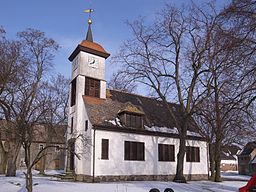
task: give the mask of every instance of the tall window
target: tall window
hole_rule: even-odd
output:
[[[71,120],[70,131],[71,135],[73,132],[73,117],[71,117]]]
[[[88,129],[88,120],[85,120],[85,131],[89,130]]]
[[[85,95],[96,97],[100,97],[100,80],[90,78],[86,77],[85,80]]]
[[[75,105],[76,103],[76,77],[71,83],[71,106]]]
[[[124,152],[124,160],[129,160],[144,161],[145,159],[145,152],[144,143],[142,142],[137,142],[125,141]]]
[[[101,159],[105,159],[105,160],[109,159],[109,140],[107,139],[102,139],[102,144],[101,142],[102,145],[101,150],[102,148],[101,155]]]
[[[200,162],[200,152],[199,147],[196,147],[186,146],[186,161],[189,162]]]
[[[175,161],[175,149],[174,145],[160,144],[158,144],[158,157],[159,161]]]

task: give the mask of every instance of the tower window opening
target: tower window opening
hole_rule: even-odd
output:
[[[96,97],[98,97],[99,99],[100,95],[100,80],[95,79],[86,77],[85,80],[85,95]]]

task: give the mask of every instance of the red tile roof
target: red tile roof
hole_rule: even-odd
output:
[[[102,46],[94,42],[89,41],[85,40],[83,40],[80,44],[81,46],[92,49],[96,51],[108,54]]]

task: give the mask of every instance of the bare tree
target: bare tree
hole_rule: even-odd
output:
[[[67,126],[67,115],[68,93],[68,88],[69,80],[64,77],[65,76],[59,75],[55,78],[51,78],[51,82],[48,82],[44,83],[44,89],[42,90],[40,95],[45,102],[45,106],[43,107],[47,108],[47,110],[45,114],[41,120],[44,124],[44,126],[46,129],[46,137],[45,139],[46,143],[46,147],[50,146],[58,136],[59,134],[55,131],[59,131],[54,127],[63,126]],[[47,160],[47,155],[48,151],[46,150],[41,154],[42,158],[40,158],[41,163],[40,170],[40,174],[44,174],[45,166],[45,164]],[[59,135],[62,136],[63,138],[63,135]]]
[[[210,97],[200,107],[199,112],[201,116],[201,122],[206,123],[208,127],[200,126],[205,129],[204,132],[208,137],[213,147],[210,154],[212,179],[215,181],[221,181],[220,172],[220,160],[221,149],[224,145],[235,142],[240,142],[237,138],[241,139],[242,136],[252,132],[251,126],[255,120],[252,114],[255,109],[253,106],[249,107],[255,96],[255,29],[255,22],[252,18],[252,10],[255,10],[255,2],[244,0],[246,1],[234,1],[226,8],[219,13],[216,19],[217,24],[214,29],[210,34],[209,43],[205,57],[205,62],[210,72],[212,80],[210,84]]]
[[[13,108],[14,98],[13,96],[15,95],[17,90],[22,84],[22,75],[25,74],[28,68],[28,63],[23,54],[22,55],[21,45],[19,41],[15,41],[6,39],[4,35],[5,31],[1,28],[0,51],[0,108],[0,112],[1,118],[5,119],[7,122],[12,121],[14,116],[12,112]],[[18,136],[15,132],[13,123],[6,123],[2,128],[2,135],[8,135],[10,137],[5,137],[8,148],[3,147],[3,143],[1,143],[2,149],[6,149],[9,151],[4,151],[3,155],[3,159],[6,159],[7,166],[7,170],[6,175],[9,176],[14,176],[16,168],[16,161],[19,151],[21,145],[18,141]],[[2,170],[5,174],[6,166],[4,162]],[[5,134],[3,132],[3,130],[7,130]]]
[[[130,93],[132,93],[136,91],[137,86],[136,82],[130,80],[129,76],[125,76],[127,75],[121,71],[117,71],[119,72],[113,74],[108,84],[108,88],[113,89],[114,89]]]
[[[0,95],[5,97],[1,101],[1,110],[5,118],[11,126],[7,126],[7,131],[12,133],[8,135],[7,140],[9,143],[9,149],[7,155],[7,176],[15,176],[16,172],[16,161],[21,145],[25,150],[25,161],[27,168],[26,178],[27,188],[28,191],[32,191],[32,174],[30,164],[30,149],[31,143],[35,134],[33,128],[40,120],[47,110],[41,106],[44,104],[40,97],[39,91],[42,87],[43,78],[46,76],[46,72],[51,68],[51,62],[53,58],[53,53],[58,49],[58,45],[51,39],[45,37],[44,33],[33,29],[26,29],[28,30],[18,33],[17,45],[19,52],[20,60],[11,59],[16,55],[11,53],[9,58],[5,58],[9,55],[5,53],[1,57],[5,59],[3,70],[7,69],[12,72],[11,64],[13,63],[13,66],[20,66],[19,63],[21,63],[25,70],[20,71],[18,68],[18,73],[14,73],[14,81],[12,80],[8,81],[8,75],[2,79],[10,84],[6,84],[4,93]]]
[[[216,24],[215,20],[217,16],[212,7],[210,5],[206,11],[194,5],[186,8],[177,8],[168,4],[159,16],[158,14],[158,19],[154,26],[148,26],[144,24],[143,20],[136,21],[130,24],[133,34],[134,39],[125,42],[116,58],[116,60],[122,63],[122,72],[133,81],[139,82],[149,87],[163,102],[168,110],[170,117],[174,120],[175,124],[179,131],[180,144],[178,153],[176,175],[174,181],[181,182],[186,182],[183,172],[184,157],[186,148],[185,143],[187,131],[191,119],[197,108],[209,94],[209,86],[212,78],[204,62],[209,40],[209,35]],[[180,105],[182,115],[179,120],[173,112],[168,103],[168,99],[175,99]],[[213,15],[207,15],[208,11]]]

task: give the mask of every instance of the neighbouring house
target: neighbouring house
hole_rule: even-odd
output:
[[[70,86],[70,102],[68,126],[67,142],[69,146],[76,153],[68,153],[66,163],[66,171],[72,171],[75,176],[76,180],[91,182],[129,180],[172,180],[176,172],[177,156],[179,148],[179,138],[177,129],[162,102],[156,99],[114,90],[110,90],[106,89],[105,71],[105,60],[111,55],[100,45],[93,41],[90,21],[86,38],[81,42],[72,53],[69,58],[72,63],[72,76]],[[187,144],[184,166],[184,174],[188,180],[208,179],[208,145],[205,139],[197,133],[197,126],[192,118],[191,120],[187,134],[186,146]],[[179,105],[173,103],[169,103],[177,118],[180,119],[181,110]],[[83,135],[87,142],[78,138]]]
[[[246,144],[244,148],[242,149],[241,153],[238,154],[238,168],[239,174],[246,175],[252,175],[256,174],[256,141],[252,142],[250,142]]]
[[[229,146],[225,146],[222,148],[221,159],[221,171],[237,171],[238,169],[238,161],[237,156],[241,149],[239,146],[235,145],[231,145]]]
[[[36,164],[34,168],[39,170],[43,165],[45,169],[59,169],[64,170],[65,160],[65,150],[63,150],[65,147],[65,136],[67,128],[67,125],[60,125],[54,126],[45,124],[35,125],[34,131],[36,132],[31,145],[31,159],[33,160],[40,150],[46,146],[50,145],[55,147],[48,148],[46,151],[47,155]],[[4,164],[4,153],[8,151],[9,140],[8,131],[8,123],[4,123],[4,126],[0,126],[1,130],[0,139],[1,143],[0,148],[0,165]],[[17,169],[25,167],[25,156],[24,149],[21,147],[17,160]],[[3,123],[0,124],[3,125]]]

